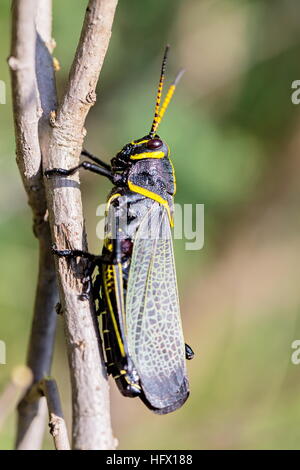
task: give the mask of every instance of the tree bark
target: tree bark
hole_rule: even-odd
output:
[[[86,12],[84,24],[66,90],[61,105],[57,108],[52,53],[53,42],[51,38],[51,0],[12,0],[12,44],[11,55],[8,62],[11,68],[18,164],[34,215],[34,230],[40,241],[40,267],[33,325],[28,356],[28,365],[33,371],[35,384],[49,374],[55,326],[55,303],[56,297],[53,258],[49,250],[50,242],[49,220],[52,239],[59,248],[87,248],[78,175],[67,179],[55,178],[42,181],[41,159],[43,168],[66,167],[77,165],[85,134],[84,123],[87,113],[96,100],[95,88],[109,42],[117,0],[90,0]],[[107,377],[102,355],[99,332],[92,299],[80,301],[85,270],[84,260],[70,263],[63,259],[56,259],[55,264],[64,321],[71,378],[73,419],[72,428],[72,448],[77,449],[111,449],[115,447],[111,426]],[[33,399],[29,390],[19,407],[19,421],[17,443],[19,449],[40,448],[45,410],[41,405],[42,400]]]
[[[50,249],[51,236],[48,218],[47,205],[42,174],[42,163],[39,139],[39,124],[43,111],[44,104],[39,95],[36,77],[36,56],[40,51],[40,45],[37,40],[35,19],[38,4],[38,0],[28,0],[24,2],[12,0],[12,25],[11,54],[8,60],[11,73],[13,106],[15,129],[17,162],[32,211],[33,215],[33,231],[39,242],[39,268],[34,310],[34,314],[28,349],[27,365],[33,371],[33,383],[37,382],[50,373],[56,321],[55,306],[57,299],[57,293],[54,264]],[[41,446],[46,419],[46,409],[44,400],[38,400],[32,403],[27,402],[26,395],[18,406],[18,425],[16,443],[17,449],[37,449]],[[47,16],[44,22],[48,29],[52,19]],[[51,0],[44,0],[44,5],[51,6]],[[51,100],[55,103],[55,95],[51,95]]]
[[[72,432],[72,449],[111,449],[115,447],[111,426],[109,407],[109,395],[106,371],[104,365],[97,321],[92,300],[80,300],[86,261],[79,258],[77,262],[70,262],[63,259],[56,259],[56,264],[65,329],[71,378],[73,419]],[[111,29],[117,0],[90,0],[86,12],[84,24],[69,78],[68,85],[60,106],[50,112],[48,129],[49,127],[50,140],[43,156],[44,168],[60,167],[67,168],[77,166],[85,134],[84,124],[87,113],[96,100],[95,88],[111,36]],[[45,181],[53,241],[59,249],[69,248],[87,250],[78,174],[66,179],[57,177]]]

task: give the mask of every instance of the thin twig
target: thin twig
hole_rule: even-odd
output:
[[[67,429],[62,410],[61,401],[56,381],[52,378],[46,377],[39,382],[33,385],[28,392],[27,397],[28,402],[34,402],[42,397],[45,397],[48,410],[50,434],[52,435],[56,450],[70,450],[70,445],[68,437]]]
[[[36,56],[43,56],[41,43],[37,39],[35,20],[36,16],[37,4],[44,3],[44,11],[51,6],[51,0],[44,0],[40,3],[35,0],[28,0],[24,2],[17,0],[12,0],[12,25],[11,54],[8,61],[11,72],[16,144],[17,161],[24,185],[33,214],[34,226],[34,232],[39,241],[39,269],[32,327],[29,343],[27,364],[33,373],[33,381],[38,382],[46,374],[50,374],[56,320],[56,316],[54,307],[57,300],[57,292],[53,259],[49,248],[51,239],[48,219],[47,206],[41,168],[41,154],[39,141],[39,125],[46,101],[45,96],[39,97],[36,75]],[[44,400],[39,400],[30,404],[25,397],[20,403],[18,409],[18,426],[16,444],[17,449],[40,449],[42,441],[45,423],[46,411]],[[44,31],[49,31],[50,16],[44,22]],[[51,88],[47,95],[51,94],[52,107],[56,103]],[[41,17],[46,17],[41,10]],[[41,128],[40,134],[44,134]]]
[[[14,409],[20,399],[24,394],[32,382],[33,378],[31,370],[26,366],[16,366],[12,371],[10,380],[3,390],[0,395],[0,430],[3,425],[6,419],[9,415]]]
[[[42,389],[47,401],[48,410],[49,414],[49,422],[50,432],[53,437],[55,448],[57,450],[70,450],[70,445],[68,436],[67,427],[63,415],[58,389],[55,380],[51,379],[43,379]]]
[[[54,443],[56,450],[70,450],[70,445],[68,437],[66,424],[63,415],[60,399],[58,388],[55,380],[48,378],[41,381],[41,390],[42,390],[47,402],[49,417],[49,424],[50,432],[53,437]]]
[[[51,379],[44,379],[42,386],[43,392],[46,397],[49,415],[49,422],[50,432],[53,437],[56,450],[70,450],[70,445],[68,437],[67,430],[65,422],[62,411],[58,389],[55,380]]]
[[[71,378],[73,418],[72,429],[72,449],[111,449],[116,446],[112,435],[109,406],[108,383],[100,346],[100,340],[93,302],[88,300],[80,300],[82,289],[82,283],[86,266],[83,260],[78,260],[78,264],[57,258],[56,264],[68,351]],[[62,167],[67,168],[77,165],[85,134],[84,123],[87,113],[96,100],[95,88],[109,42],[117,0],[90,0],[86,12],[85,19],[79,43],[71,70],[68,85],[61,105],[57,110],[53,109],[49,119],[50,142],[43,155],[44,168]],[[67,179],[55,178],[45,181],[53,242],[60,248],[70,248],[87,249],[78,176],[77,175]]]

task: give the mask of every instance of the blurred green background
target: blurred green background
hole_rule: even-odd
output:
[[[121,449],[181,449],[300,448],[300,367],[291,363],[291,341],[300,338],[300,244],[299,235],[300,117],[298,108],[291,101],[291,83],[300,77],[300,5],[298,0],[130,0],[119,0],[110,46],[101,75],[97,104],[88,115],[85,147],[108,160],[126,143],[145,134],[151,123],[162,52],[168,41],[172,46],[167,74],[170,81],[182,65],[187,70],[158,133],[170,144],[178,182],[177,203],[203,203],[205,207],[205,247],[200,251],[185,251],[184,241],[176,241],[175,246],[185,338],[195,349],[196,357],[188,366],[192,394],[182,409],[167,416],[154,416],[140,401],[123,398],[111,381],[111,406],[114,431]],[[0,212],[0,253],[1,271],[0,294],[0,338],[7,344],[7,365],[0,365],[0,394],[9,378],[12,368],[25,360],[36,281],[37,245],[31,230],[32,221],[16,165],[9,78],[6,61],[9,51],[9,2],[0,2],[0,77],[7,85],[7,105],[0,105]],[[54,54],[62,66],[57,76],[59,92],[63,91],[79,36],[87,0],[54,0],[53,35],[57,44]],[[102,247],[96,236],[96,209],[111,188],[109,183],[92,175],[82,174],[81,179],[90,250],[96,252]],[[61,391],[66,416],[70,421],[70,398],[69,379],[61,318],[58,318],[57,339],[53,371]],[[0,449],[13,448],[15,417],[11,415],[0,433]],[[46,433],[44,448],[52,448],[52,442]]]

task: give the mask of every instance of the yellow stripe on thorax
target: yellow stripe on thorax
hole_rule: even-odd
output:
[[[173,227],[174,223],[173,219],[171,215],[170,208],[167,200],[166,200],[161,196],[145,188],[138,186],[134,184],[130,181],[128,179],[128,185],[130,190],[134,192],[136,192],[156,201],[165,207],[167,211],[171,227]]]
[[[135,160],[140,159],[150,158],[159,159],[164,158],[165,155],[164,152],[160,151],[155,151],[151,152],[147,152],[136,154],[131,155],[130,158],[131,159]]]
[[[150,139],[144,139],[146,140],[142,140],[138,142],[132,141],[131,140],[131,144],[135,146],[143,144],[143,143],[147,143]]]

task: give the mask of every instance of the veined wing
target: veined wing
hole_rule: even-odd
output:
[[[185,402],[189,393],[185,357],[185,348],[181,323],[178,296],[172,241],[169,221],[166,209],[155,201],[151,208],[143,219],[135,236],[133,252],[129,276],[126,304],[126,321],[128,345],[128,349],[140,377],[142,387],[146,401],[154,411],[161,414],[170,412],[178,408]],[[149,235],[149,226],[151,231]]]

